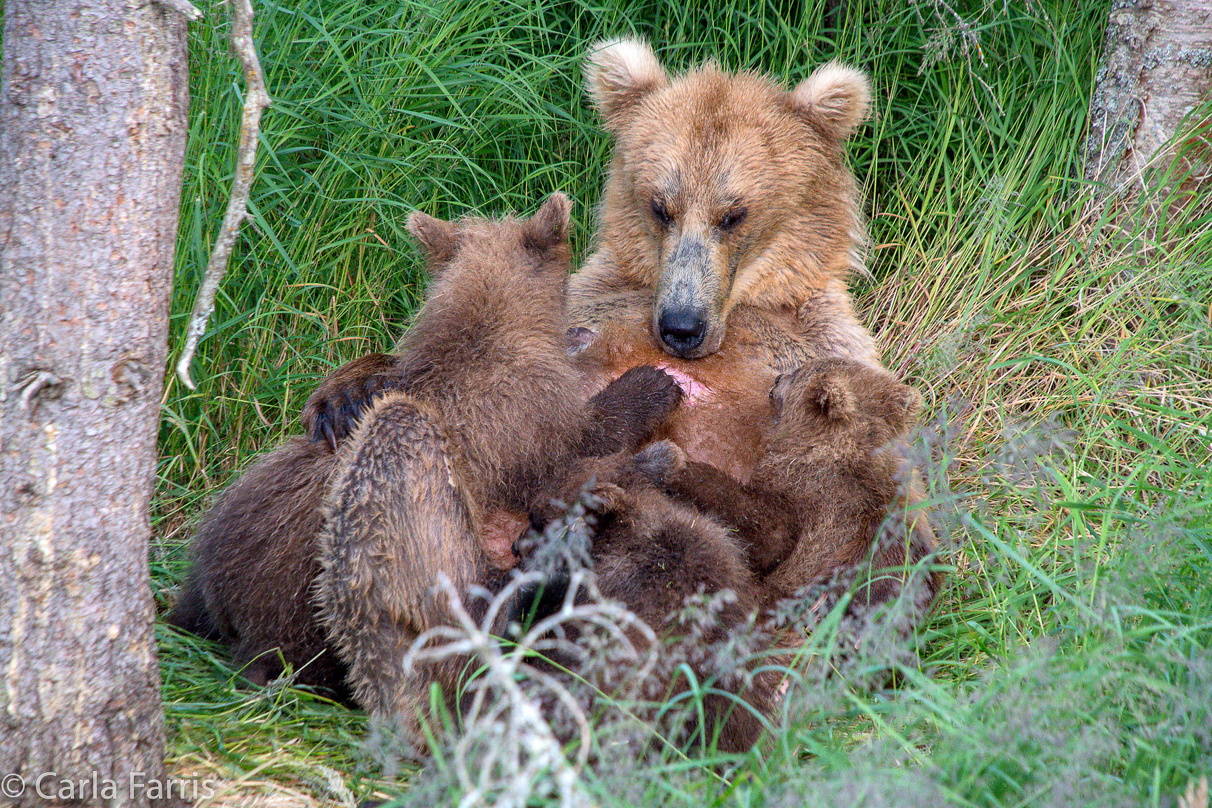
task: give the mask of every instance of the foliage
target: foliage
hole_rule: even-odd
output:
[[[553,189],[576,200],[574,247],[587,252],[609,147],[580,88],[579,57],[596,38],[634,32],[646,36],[675,68],[713,57],[731,68],[759,68],[790,84],[835,56],[870,71],[876,87],[876,119],[855,138],[850,159],[867,191],[872,239],[869,277],[856,282],[860,307],[884,346],[885,363],[926,395],[928,418],[919,443],[946,543],[950,583],[913,656],[873,652],[796,690],[782,729],[736,766],[712,756],[667,756],[587,770],[581,787],[605,805],[1172,805],[1191,780],[1212,772],[1212,546],[1208,383],[1212,370],[1212,219],[1159,199],[1164,224],[1092,209],[1081,192],[1080,147],[1107,7],[1049,1],[1026,4],[849,2],[827,3],[502,3],[305,1],[258,6],[257,38],[274,105],[266,115],[251,214],[194,367],[195,393],[171,381],[164,400],[153,572],[163,602],[181,577],[190,526],[208,498],[256,454],[298,428],[296,414],[318,378],[342,361],[390,346],[423,295],[423,278],[402,225],[413,208],[441,216],[531,210]],[[172,764],[179,772],[219,774],[229,785],[218,801],[269,793],[304,804],[410,792],[360,748],[367,728],[361,715],[284,685],[261,693],[242,685],[215,648],[163,631],[161,645]],[[175,350],[219,221],[233,169],[240,89],[221,5],[191,29],[191,124],[173,313]]]

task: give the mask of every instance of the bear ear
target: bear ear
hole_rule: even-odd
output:
[[[629,114],[645,96],[668,85],[668,75],[647,43],[639,39],[625,38],[597,42],[588,52],[585,70],[586,89],[603,118],[606,130],[616,133],[621,130]]]
[[[768,398],[771,408],[773,418],[777,422],[781,417],[782,412],[787,392],[790,385],[791,374],[782,373],[777,375],[768,393]]]
[[[809,401],[816,406],[823,417],[830,421],[840,421],[853,415],[857,409],[854,395],[845,379],[839,375],[823,373],[814,380],[814,388],[808,397]]]
[[[596,340],[598,336],[598,332],[585,327],[578,326],[569,328],[565,334],[565,347],[566,351],[569,356],[576,356],[588,349]]]
[[[569,229],[571,202],[567,196],[559,192],[551,194],[534,215],[526,222],[524,230],[524,239],[527,247],[539,251],[545,251],[566,242]]]
[[[870,84],[865,74],[855,69],[836,62],[830,62],[816,70],[792,90],[789,100],[792,110],[822,131],[826,136],[839,142],[848,138],[859,124],[867,118],[871,100]]]
[[[887,396],[890,414],[889,419],[890,424],[898,433],[905,431],[916,422],[922,406],[922,395],[915,389],[905,384],[896,384]]]
[[[425,251],[432,267],[440,266],[452,259],[457,251],[459,239],[458,228],[455,224],[441,220],[418,211],[410,213],[405,229],[418,241]]]

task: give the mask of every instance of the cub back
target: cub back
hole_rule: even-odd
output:
[[[427,251],[432,282],[424,307],[399,344],[401,389],[432,406],[462,450],[471,470],[468,479],[473,497],[487,508],[501,507],[524,513],[534,484],[564,458],[586,424],[579,380],[565,351],[565,311],[569,254],[566,240],[570,203],[563,194],[555,193],[531,219],[467,220],[450,224],[418,212],[411,215],[407,227]]]

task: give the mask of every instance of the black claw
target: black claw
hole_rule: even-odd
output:
[[[361,408],[347,401],[341,405],[339,412],[340,416],[338,422],[341,427],[342,433],[341,437],[343,438],[353,433],[356,427],[361,412]]]
[[[333,452],[337,451],[337,438],[333,430],[331,420],[327,415],[321,415],[318,419],[318,428],[320,435],[326,438]]]

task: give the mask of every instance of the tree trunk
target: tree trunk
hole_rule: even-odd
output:
[[[1090,106],[1089,135],[1086,146],[1086,178],[1099,184],[1101,193],[1129,199],[1178,177],[1179,185],[1166,189],[1194,194],[1208,191],[1212,130],[1212,5],[1206,0],[1115,0],[1108,21],[1105,49]]]
[[[184,152],[188,100],[184,17],[156,3],[142,0],[5,0],[3,72],[0,78],[0,443],[0,768],[0,804],[140,805],[156,799],[163,776],[163,725],[148,568],[149,510],[167,343],[167,321]]]

